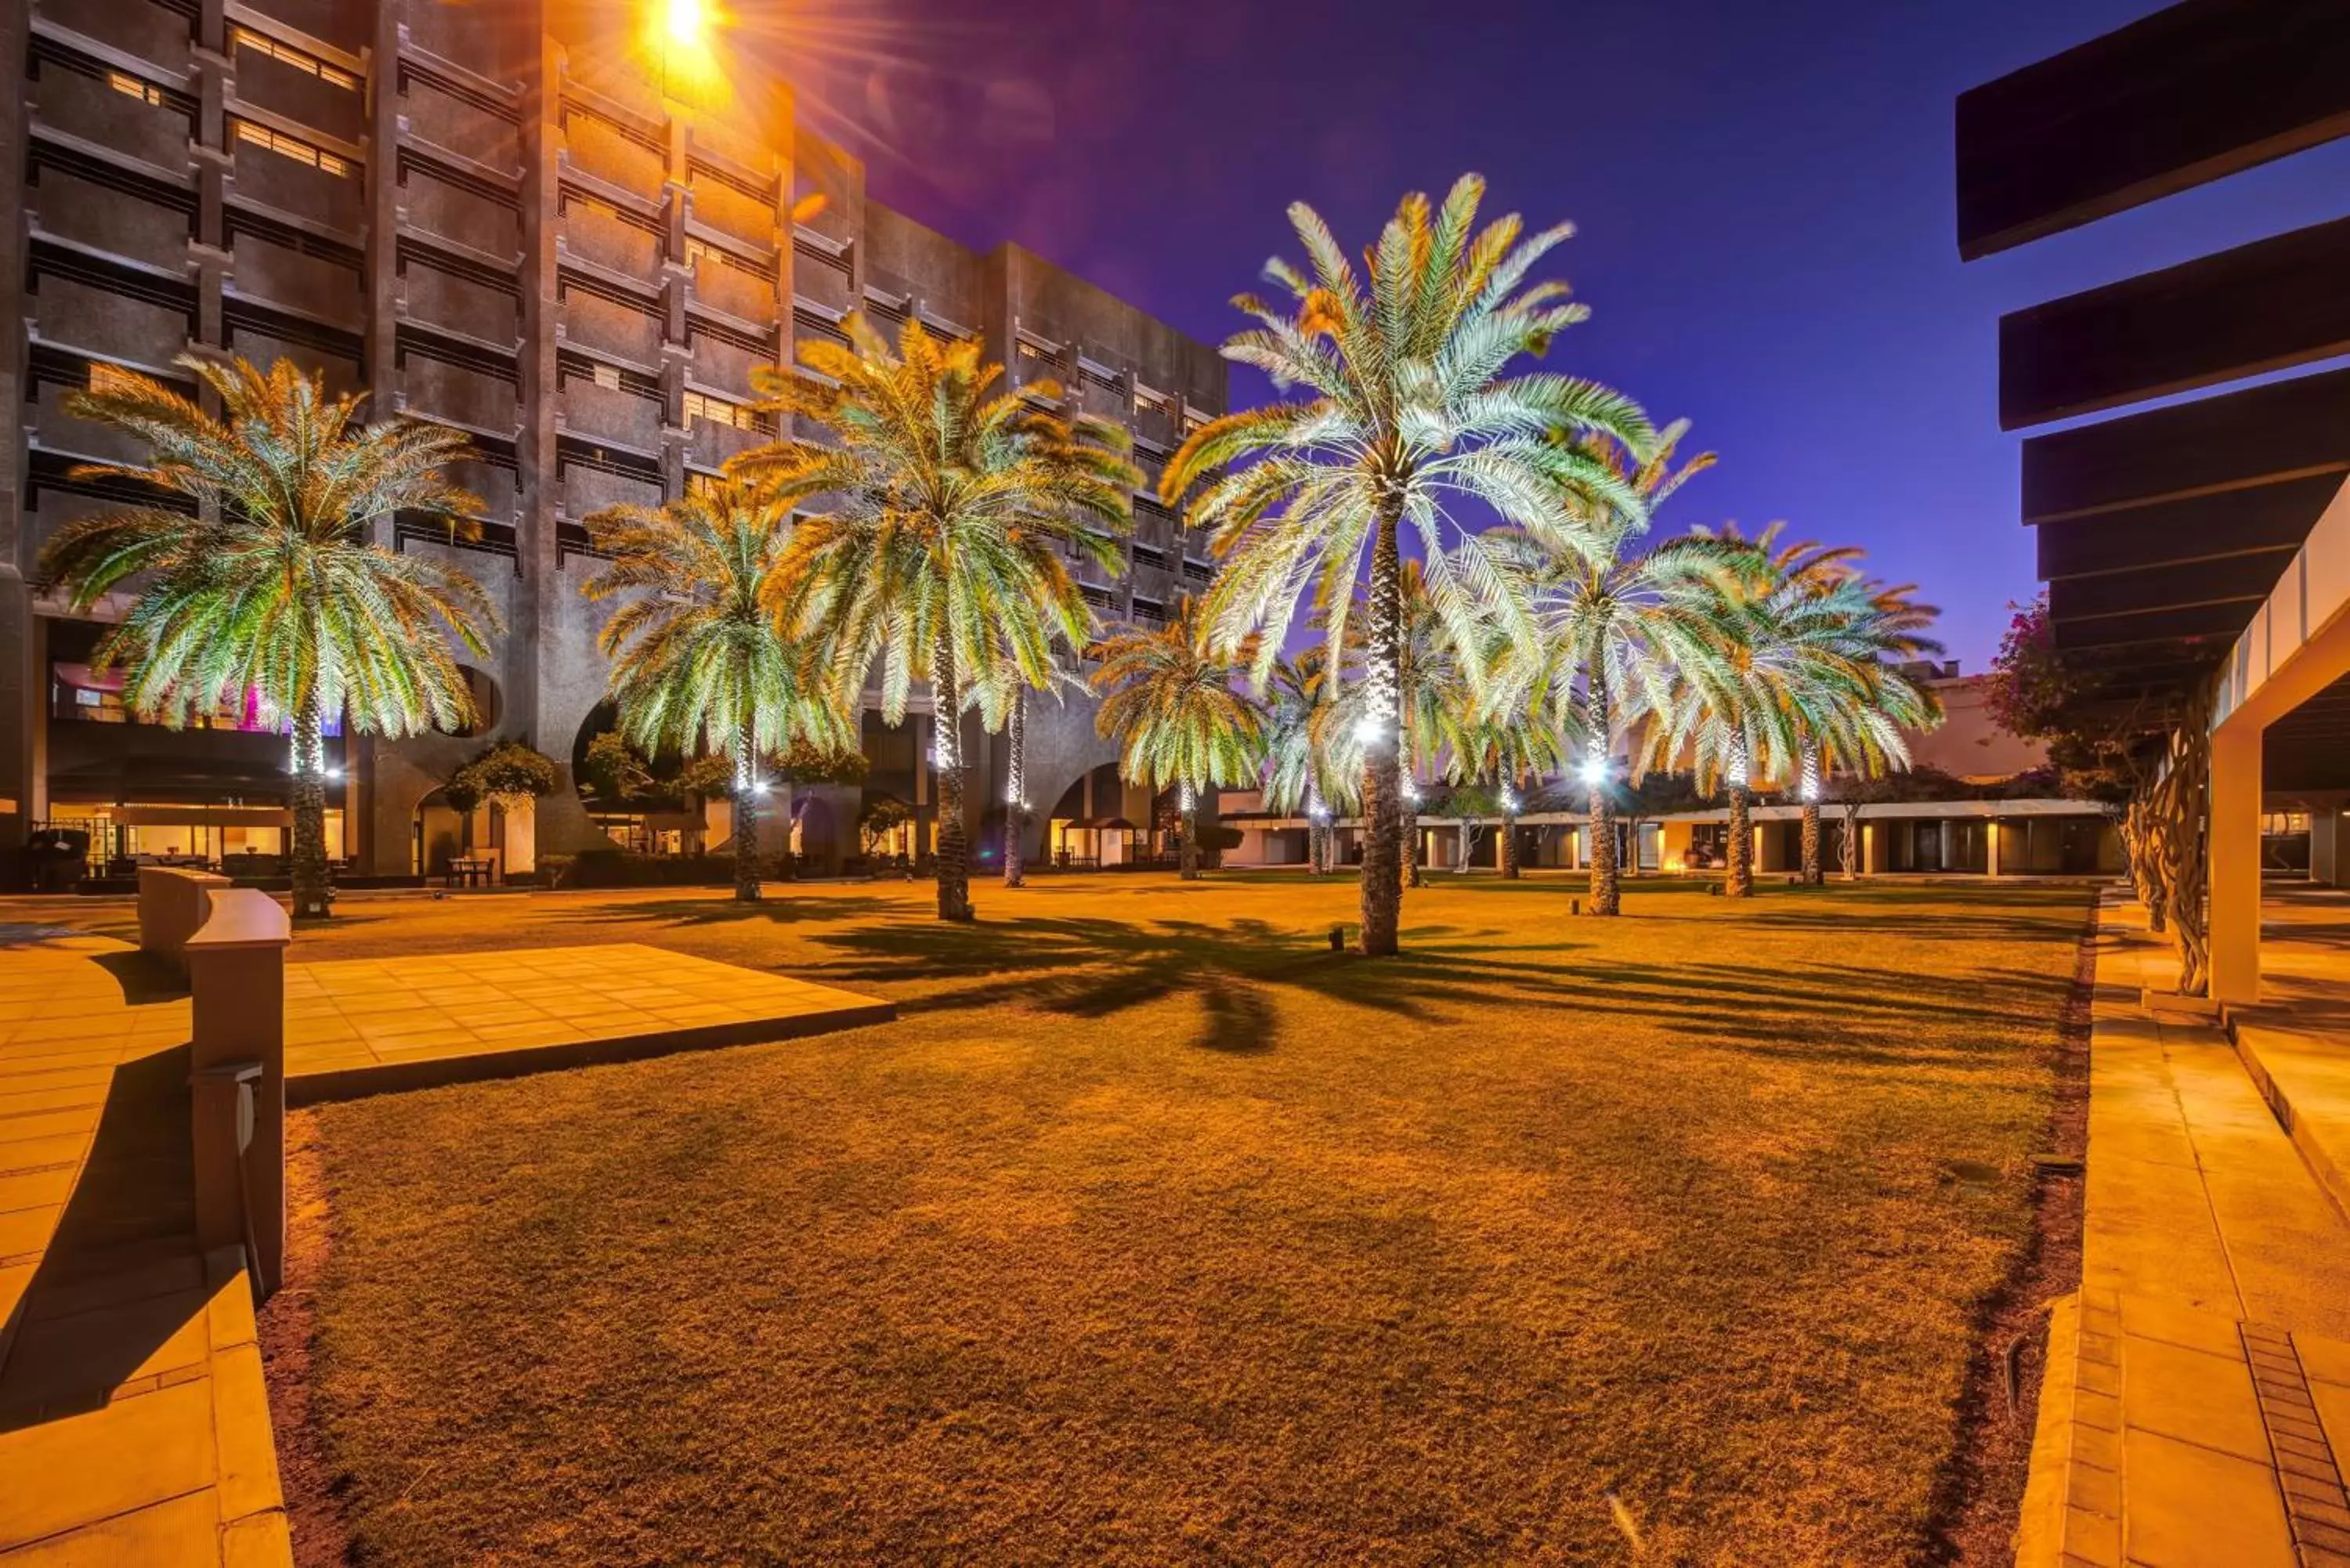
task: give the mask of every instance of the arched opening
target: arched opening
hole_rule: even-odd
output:
[[[683,856],[702,853],[713,832],[711,805],[677,784],[684,760],[670,753],[648,759],[619,742],[616,705],[608,700],[592,708],[576,733],[569,759],[574,789],[588,817],[615,846],[632,853],[653,856]]]
[[[503,718],[503,693],[495,679],[476,666],[461,664],[459,668],[465,680],[475,710],[472,724],[451,728],[436,728],[437,732],[464,738],[478,737],[494,733]]]
[[[450,804],[444,788],[436,788],[421,798],[411,817],[411,874],[453,882],[488,884],[504,881],[507,868],[508,825],[506,809],[497,802],[484,801],[470,813],[461,812]],[[527,874],[525,862],[516,875]]]

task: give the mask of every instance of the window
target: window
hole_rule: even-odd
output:
[[[755,415],[751,409],[689,389],[684,394],[684,414],[688,426],[699,421],[706,421],[744,431],[755,430]]]
[[[315,168],[338,178],[348,178],[351,171],[347,161],[322,149],[253,121],[235,120],[235,134],[239,140],[265,148],[294,161]]]
[[[151,106],[162,107],[166,100],[161,88],[123,72],[109,70],[107,74],[108,84],[117,91]]]
[[[354,76],[317,57],[256,31],[240,26],[232,27],[232,41],[234,46],[274,59],[338,88],[356,91],[359,84]]]
[[[1153,389],[1138,380],[1135,385],[1134,405],[1137,415],[1146,412],[1161,415],[1170,413],[1171,402],[1169,395]]]
[[[687,237],[685,244],[685,259],[689,266],[694,266],[706,260],[715,265],[740,265],[726,252],[698,238]]]
[[[88,367],[88,389],[93,392],[104,393],[126,390],[132,385],[135,379],[132,372],[109,362],[93,360]]]
[[[622,390],[621,372],[617,367],[598,363],[592,368],[591,379],[598,387],[612,390]]]

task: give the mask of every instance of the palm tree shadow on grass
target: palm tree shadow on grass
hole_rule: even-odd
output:
[[[754,903],[712,897],[605,904],[566,913],[562,918],[576,923],[595,925],[632,924],[657,921],[681,926],[721,926],[754,922],[769,925],[827,923],[863,918],[907,914],[915,906],[872,896],[827,894],[799,898],[776,889],[785,885],[770,882],[763,898]]]
[[[1783,965],[1766,973],[1731,963],[1575,960],[1587,945],[1567,941],[1499,944],[1491,931],[1418,928],[1402,955],[1377,961],[1327,949],[1325,938],[1250,919],[1220,925],[1178,920],[1128,922],[1096,918],[1046,918],[975,926],[868,924],[811,939],[840,955],[812,976],[847,986],[932,985],[928,993],[898,999],[901,1016],[1011,1004],[1075,1018],[1102,1019],[1170,998],[1197,998],[1200,1027],[1191,1044],[1230,1053],[1262,1053],[1279,1047],[1284,992],[1427,1024],[1460,1023],[1483,1012],[1549,1009],[1563,1043],[1613,1018],[1646,1021],[1695,1040],[1753,1052],[1878,1065],[1967,1067],[1985,1062],[2002,1030],[2033,1015],[2053,1015],[2062,981],[1981,970],[1960,975],[1926,976],[1837,964]],[[1980,1044],[1947,1044],[1950,1026],[1967,1026]]]

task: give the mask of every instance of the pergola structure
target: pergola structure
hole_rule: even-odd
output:
[[[2258,997],[2261,820],[2264,775],[2296,791],[2350,788],[2350,369],[2323,369],[2027,439],[2022,451],[2022,519],[2035,529],[2055,649],[2071,668],[2098,675],[2096,701],[2208,750],[2210,992],[2223,1002]],[[1970,261],[2064,231],[2350,133],[2350,6],[2338,0],[2189,0],[1961,95],[1956,110],[1959,250]],[[2001,322],[2000,416],[2003,429],[2025,429],[2310,366],[2350,353],[2350,215],[2017,311]]]

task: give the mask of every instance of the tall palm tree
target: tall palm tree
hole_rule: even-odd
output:
[[[1497,685],[1523,691],[1507,701],[1534,709],[1550,708],[1557,732],[1587,736],[1588,752],[1576,771],[1586,790],[1590,908],[1595,916],[1612,917],[1621,912],[1616,799],[1619,774],[1616,745],[1628,720],[1635,722],[1676,660],[1708,657],[1701,614],[1711,576],[1724,564],[1721,541],[1692,535],[1637,554],[1632,545],[1656,509],[1689,480],[1713,464],[1713,453],[1701,453],[1676,466],[1676,451],[1688,425],[1679,421],[1660,432],[1647,461],[1635,461],[1621,448],[1593,444],[1592,456],[1616,469],[1638,502],[1633,509],[1613,509],[1598,520],[1601,549],[1558,551],[1518,529],[1499,532],[1502,554],[1539,628],[1531,659],[1516,649],[1503,648]]]
[[[800,361],[814,376],[778,369],[759,374],[764,406],[809,431],[737,456],[733,468],[767,478],[797,504],[824,506],[799,523],[785,567],[798,583],[788,614],[827,639],[840,680],[858,691],[878,660],[884,717],[900,722],[915,680],[931,687],[939,786],[938,908],[941,919],[971,920],[961,715],[964,688],[984,649],[1002,649],[1034,687],[1049,680],[1055,642],[1082,647],[1091,628],[1067,561],[1090,558],[1107,575],[1122,568],[1118,535],[1130,530],[1132,489],[1140,483],[1123,428],[1096,416],[1055,412],[1058,386],[1040,380],[1016,393],[998,390],[1003,368],[983,363],[976,342],[942,342],[910,319],[894,348],[858,314],[849,316],[847,347],[816,338],[800,344]]]
[[[1289,209],[1309,270],[1275,259],[1265,275],[1293,297],[1284,308],[1245,295],[1235,303],[1259,324],[1225,343],[1225,357],[1259,369],[1293,397],[1213,421],[1193,433],[1166,467],[1160,491],[1170,504],[1190,493],[1191,520],[1211,529],[1224,561],[1205,615],[1221,649],[1263,630],[1253,679],[1261,687],[1299,599],[1312,585],[1334,646],[1343,646],[1355,585],[1366,578],[1362,795],[1365,826],[1361,950],[1374,956],[1395,952],[1403,885],[1404,805],[1401,745],[1402,526],[1419,531],[1437,610],[1464,640],[1482,614],[1500,614],[1518,641],[1532,639],[1532,626],[1495,597],[1501,575],[1483,545],[1451,519],[1451,507],[1492,508],[1560,549],[1592,537],[1589,505],[1634,504],[1618,477],[1560,434],[1599,433],[1645,452],[1652,431],[1631,400],[1587,380],[1553,374],[1508,374],[1521,354],[1539,353],[1586,312],[1555,282],[1522,286],[1531,270],[1572,231],[1563,225],[1526,237],[1515,214],[1477,229],[1483,181],[1469,174],[1434,209],[1422,194],[1408,194],[1357,271],[1322,218],[1302,202]]]
[[[1328,870],[1332,813],[1352,799],[1352,784],[1336,760],[1338,751],[1328,733],[1330,711],[1326,659],[1321,648],[1307,648],[1294,658],[1281,658],[1273,668],[1265,704],[1263,804],[1270,812],[1301,812],[1308,818],[1309,867],[1316,876]]]
[[[793,532],[791,500],[774,483],[731,475],[656,508],[621,505],[595,514],[586,523],[610,562],[581,587],[591,601],[627,595],[598,633],[598,646],[610,657],[609,689],[618,707],[619,732],[646,755],[671,749],[689,755],[704,747],[730,759],[736,898],[749,903],[761,898],[760,806],[772,783],[761,763],[802,739],[830,749],[856,743],[845,697],[831,682],[823,648],[813,639],[796,635],[779,613],[790,597],[785,564]]]
[[[1212,786],[1237,785],[1260,773],[1264,714],[1237,685],[1252,648],[1243,643],[1241,661],[1211,651],[1191,596],[1180,597],[1169,620],[1159,630],[1130,628],[1107,639],[1089,651],[1099,664],[1090,680],[1104,697],[1096,716],[1098,733],[1121,742],[1123,775],[1158,789],[1175,784],[1185,817],[1180,877],[1197,880],[1205,792]]]
[[[444,480],[443,469],[470,450],[462,433],[409,418],[362,425],[360,396],[329,396],[319,381],[286,359],[267,369],[190,356],[177,361],[220,400],[217,418],[147,376],[109,370],[67,401],[69,413],[123,431],[149,445],[147,462],[78,464],[77,476],[132,479],[195,502],[196,517],[162,505],[124,507],[71,521],[44,548],[40,569],[82,610],[130,578],[142,577],[133,607],[99,646],[98,663],[125,670],[124,703],[135,712],[183,725],[192,714],[251,694],[292,733],[293,905],[296,918],[326,917],[330,895],[325,848],[325,728],[338,716],[349,731],[396,736],[468,727],[475,717],[468,681],[450,642],[485,657],[495,607],[472,576],[426,556],[389,552],[370,540],[374,520],[409,511],[469,528],[481,503]]]

